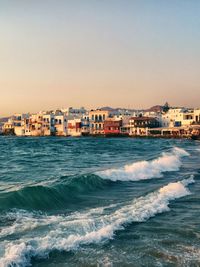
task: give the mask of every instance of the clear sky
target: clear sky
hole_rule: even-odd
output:
[[[35,111],[68,106],[83,106],[90,108],[105,106],[136,108],[144,108],[167,101],[172,105],[200,106],[200,1],[195,0],[55,0],[0,0],[0,116],[8,115],[16,112]]]

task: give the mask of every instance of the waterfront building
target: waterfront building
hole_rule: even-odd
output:
[[[104,121],[104,131],[105,135],[119,135],[121,132],[122,123],[122,119],[108,118]]]
[[[90,126],[89,113],[87,112],[86,114],[82,115],[81,122],[81,131],[82,135],[89,135],[90,131]]]
[[[161,122],[162,127],[170,128],[175,127],[188,126],[194,123],[195,119],[194,109],[178,108],[170,108],[167,113],[162,114],[162,124]]]
[[[2,128],[3,133],[6,134],[14,134],[19,136],[23,136],[24,134],[24,122],[26,118],[28,118],[29,115],[27,114],[16,114],[9,118],[7,122],[5,122]]]
[[[181,114],[180,116],[182,109],[183,108],[170,108],[167,112],[162,114],[162,127],[167,127],[165,128],[172,127],[173,127],[175,123],[175,121],[179,121],[181,117]]]
[[[14,134],[14,123],[12,118],[9,118],[7,122],[5,122],[2,128],[2,132],[5,134]]]
[[[48,136],[52,135],[54,131],[53,120],[53,114],[49,113],[41,112],[40,113],[34,114],[32,114],[29,118],[24,120],[23,130],[25,136]]]
[[[128,116],[130,115],[126,116],[123,116],[121,117],[122,121],[122,125],[120,131],[121,134],[126,135],[130,135],[130,126],[129,121],[132,116]]]
[[[47,136],[54,135],[56,130],[54,124],[54,120],[55,120],[54,116],[55,115],[49,112],[48,113],[44,113],[43,116],[43,126],[44,136]]]
[[[90,134],[95,135],[102,134],[106,133],[104,131],[104,121],[107,120],[112,113],[112,111],[108,110],[104,110],[98,109],[96,110],[92,110],[89,112],[90,128]]]
[[[14,114],[14,116],[12,116],[12,120],[14,129],[14,134],[18,136],[24,136],[25,134],[25,121],[29,116],[29,114]]]
[[[43,136],[44,134],[44,130],[46,130],[46,124],[43,123],[43,115],[40,113],[36,114],[31,115],[31,116],[28,122],[27,121],[27,125],[25,135],[36,136]],[[44,125],[44,129],[43,127]]]
[[[16,136],[25,136],[25,119],[20,123],[22,124],[18,126],[14,126],[14,132]]]
[[[67,116],[63,114],[58,114],[60,115],[55,115],[54,117],[54,121],[55,135],[60,136],[67,136]]]
[[[67,128],[67,132],[69,136],[73,136],[77,137],[82,135],[81,120],[82,119],[71,119],[73,120],[68,120]]]
[[[138,116],[140,117],[134,117],[130,118],[129,122],[130,130],[129,134],[134,136],[135,135],[148,135],[148,129],[150,128],[154,128],[159,127],[159,123],[156,118],[150,117]]]
[[[200,109],[194,109],[194,121],[196,124],[200,124]]]

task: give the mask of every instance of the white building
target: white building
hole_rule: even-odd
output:
[[[69,107],[69,108],[64,109],[60,110],[67,115],[68,117],[77,118],[81,118],[85,113],[86,115],[87,111],[84,107],[78,108]]]
[[[25,134],[24,128],[25,122],[25,121],[29,116],[29,114],[16,114],[9,118],[7,122],[3,124],[2,131],[5,133],[9,133],[9,132],[14,134],[18,136],[24,136]]]
[[[81,126],[81,119],[71,119],[73,120],[68,120],[68,124],[67,128],[68,130],[67,132],[69,136],[73,136],[77,137],[82,135]]]
[[[194,109],[194,119],[195,123],[199,123],[200,125],[200,109]]]
[[[86,114],[82,115],[81,122],[81,131],[82,135],[89,135],[90,131],[90,126],[89,113],[87,112]]]
[[[184,126],[188,126],[195,122],[194,115],[194,111],[193,109],[177,108],[170,108],[168,112],[162,115],[161,123],[162,127],[168,128]]]
[[[27,114],[16,114],[13,116],[14,124],[14,133],[18,136],[25,136],[25,129],[26,121],[29,117],[31,115]]]
[[[55,115],[54,117],[54,121],[55,135],[60,136],[67,136],[67,116],[63,114],[59,114],[61,115]]]

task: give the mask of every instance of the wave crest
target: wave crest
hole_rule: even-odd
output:
[[[177,147],[174,147],[171,153],[163,153],[162,156],[154,160],[150,161],[144,161],[136,162],[130,165],[126,165],[122,168],[118,169],[111,169],[96,173],[104,179],[108,179],[114,181],[133,181],[144,180],[154,178],[158,178],[162,177],[163,172],[176,171],[178,171],[182,163],[181,162],[181,158],[187,156],[189,156],[189,153],[182,149]]]
[[[193,177],[182,181],[171,183],[154,192],[150,193],[143,197],[140,197],[120,208],[112,207],[102,208],[98,208],[85,213],[77,213],[67,216],[42,216],[40,220],[45,221],[48,229],[39,237],[34,237],[34,231],[29,233],[33,236],[26,237],[16,242],[4,242],[4,254],[1,258],[0,262],[0,266],[8,267],[12,266],[19,267],[30,266],[32,257],[47,257],[53,250],[64,251],[68,251],[78,249],[80,245],[85,245],[93,243],[98,243],[113,238],[116,231],[124,229],[125,226],[133,222],[143,222],[158,214],[169,210],[169,202],[177,198],[180,198],[191,193],[186,186],[194,182]],[[25,223],[23,219],[21,223]]]

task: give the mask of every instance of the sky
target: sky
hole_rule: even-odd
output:
[[[83,106],[90,108],[105,106],[135,108],[145,108],[158,104],[164,104],[167,100],[171,105],[178,106],[200,107],[200,1],[195,0],[55,0],[0,0],[0,117],[22,112],[32,112],[72,106],[76,107]]]

